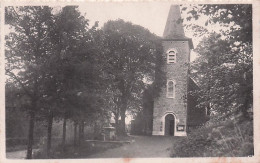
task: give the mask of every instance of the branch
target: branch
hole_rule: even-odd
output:
[[[21,21],[23,19],[19,18],[22,16],[20,15],[19,15],[13,6],[11,8],[13,12],[13,13],[17,16],[13,18],[17,20],[15,21]]]
[[[30,90],[29,92],[24,85],[24,84],[14,73],[7,69],[6,68],[6,72],[10,74],[9,76],[16,80],[21,86],[28,96],[33,97],[31,93],[30,94]]]
[[[11,7],[14,12],[16,15],[16,16],[20,17],[22,15],[19,15],[16,11],[13,6]]]

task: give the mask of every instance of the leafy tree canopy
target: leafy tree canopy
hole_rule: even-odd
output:
[[[155,75],[159,70],[157,62],[162,60],[159,59],[162,51],[161,45],[159,43],[159,38],[151,33],[146,29],[140,26],[121,20],[115,21],[108,21],[101,30],[103,30],[104,38],[102,48],[103,46],[103,58],[105,62],[103,71],[108,75],[108,84],[109,92],[113,94],[114,100],[117,106],[116,108],[120,109],[121,118],[124,124],[124,119],[126,110],[133,111],[136,109],[141,108],[141,101],[142,94],[146,84],[154,81]]]
[[[252,50],[252,5],[242,4],[235,5],[231,4],[229,5],[200,5],[189,8],[183,6],[183,10],[187,10],[190,15],[187,19],[198,19],[203,15],[209,16],[206,22],[206,26],[218,24],[223,28],[220,33],[211,33],[205,30],[199,30],[204,28],[196,26],[193,28],[200,28],[196,31],[201,35],[206,33],[208,34],[200,43],[195,50],[199,56],[192,64],[191,70],[191,74],[200,85],[202,91],[196,92],[200,98],[200,105],[210,105],[213,112],[218,113],[227,114],[236,111],[242,111],[243,115],[247,116],[248,109],[252,108],[253,91],[253,85],[252,74],[253,70],[252,63],[253,59]]]

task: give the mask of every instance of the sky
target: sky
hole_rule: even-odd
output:
[[[175,5],[171,2],[151,2],[109,2],[92,2],[78,3],[79,9],[82,14],[90,21],[90,27],[97,21],[99,22],[99,27],[102,27],[107,21],[112,20],[123,19],[124,21],[128,21],[134,24],[139,25],[147,29],[158,36],[162,36],[170,8],[171,5]],[[203,38],[195,37],[193,35],[193,31],[184,28],[185,34],[187,37],[192,38],[195,49],[199,42]],[[206,17],[202,17],[196,21],[188,22],[184,19],[184,24],[189,24],[191,23],[199,25],[203,25],[207,19]],[[190,61],[194,61],[197,57],[197,55],[195,52],[191,51]],[[52,6],[58,11],[66,5],[60,5],[58,6]],[[182,19],[187,17],[187,13],[182,13]],[[218,29],[214,27],[210,29]],[[209,29],[211,27],[205,27]],[[10,30],[5,30],[8,31]]]
[[[96,2],[94,3],[87,3],[84,5],[80,5],[79,8],[82,13],[86,13],[86,17],[93,23],[95,21],[99,21],[101,26],[103,26],[103,24],[109,20],[123,19],[123,20],[132,22],[133,24],[137,24],[149,29],[152,33],[154,33],[159,36],[161,36],[163,32],[167,17],[170,7],[171,3],[147,2],[140,3],[140,2],[136,3],[130,2],[132,3],[115,3],[104,3]]]
[[[90,21],[90,27],[97,21],[99,22],[99,27],[102,27],[107,20],[112,20],[123,19],[124,21],[128,21],[146,28],[151,32],[159,36],[162,36],[168,15],[170,7],[172,4],[172,2],[126,2],[122,3],[118,2],[89,2],[85,3],[80,3],[79,8],[80,12]],[[186,28],[184,28],[186,36],[192,38],[195,48],[201,39],[202,38],[193,37],[193,31],[186,30]],[[200,25],[204,24],[206,18],[202,18],[200,21],[192,22],[192,23]],[[195,60],[197,56],[195,52],[191,51],[191,61]],[[132,119],[128,116],[125,123],[128,123]],[[60,8],[64,6],[54,6],[57,10],[62,9]],[[187,14],[183,13],[182,18],[187,17]]]
[[[171,2],[126,2],[122,3],[116,2],[87,2],[89,3],[80,4],[79,9],[83,15],[85,15],[87,19],[89,19],[91,27],[97,20],[99,23],[99,27],[101,27],[109,20],[113,20],[122,19],[144,27],[148,29],[151,32],[159,36],[162,36],[170,8],[173,3]],[[193,31],[187,30],[184,28],[186,36],[192,38],[194,46],[195,48],[199,42],[203,38],[193,37]],[[192,24],[203,25],[207,18],[202,16],[198,21],[193,21]],[[194,61],[198,56],[195,52],[191,51],[191,61]],[[188,14],[183,13],[181,18],[185,18]],[[184,21],[185,24],[190,22]],[[208,29],[211,27],[207,27]]]
[[[159,36],[162,36],[170,8],[172,3],[168,2],[152,2],[120,3],[116,2],[112,3],[96,2],[90,3],[84,3],[84,5],[79,5],[79,9],[84,16],[90,21],[90,27],[96,22],[94,21],[99,21],[99,27],[101,27],[109,20],[114,20],[121,19],[132,22],[134,24],[140,25],[146,28],[151,32]],[[188,31],[184,29],[186,36],[191,38],[193,33],[192,31]],[[192,38],[195,46],[199,43],[200,38]],[[191,52],[191,62],[197,57],[196,53]],[[126,123],[129,124],[131,120],[131,116],[126,116]],[[186,17],[184,15],[182,18]],[[196,22],[199,23],[201,22]]]

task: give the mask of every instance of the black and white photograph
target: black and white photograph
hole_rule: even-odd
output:
[[[2,37],[5,79],[4,83],[5,95],[4,135],[6,160],[15,160],[86,159],[91,160],[100,159],[123,158],[125,163],[137,158],[218,158],[235,157],[252,159],[251,162],[256,161],[254,122],[255,116],[253,70],[253,22],[254,3],[204,3],[196,4],[171,1],[151,1],[149,2],[88,2],[72,4],[68,3],[42,3],[21,5],[17,4],[2,4]],[[227,162],[218,159],[218,163]]]

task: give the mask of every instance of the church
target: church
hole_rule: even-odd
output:
[[[152,135],[180,136],[186,136],[189,129],[196,127],[206,122],[208,118],[208,112],[206,108],[197,108],[197,97],[190,95],[188,92],[199,89],[198,85],[194,81],[189,74],[190,52],[193,48],[193,44],[192,39],[185,36],[184,31],[183,25],[181,19],[180,7],[177,5],[171,5],[166,24],[163,35],[162,41],[163,49],[164,49],[163,56],[166,63],[164,69],[166,72],[166,77],[167,79],[165,85],[162,89],[159,96],[154,100],[152,122]]]

